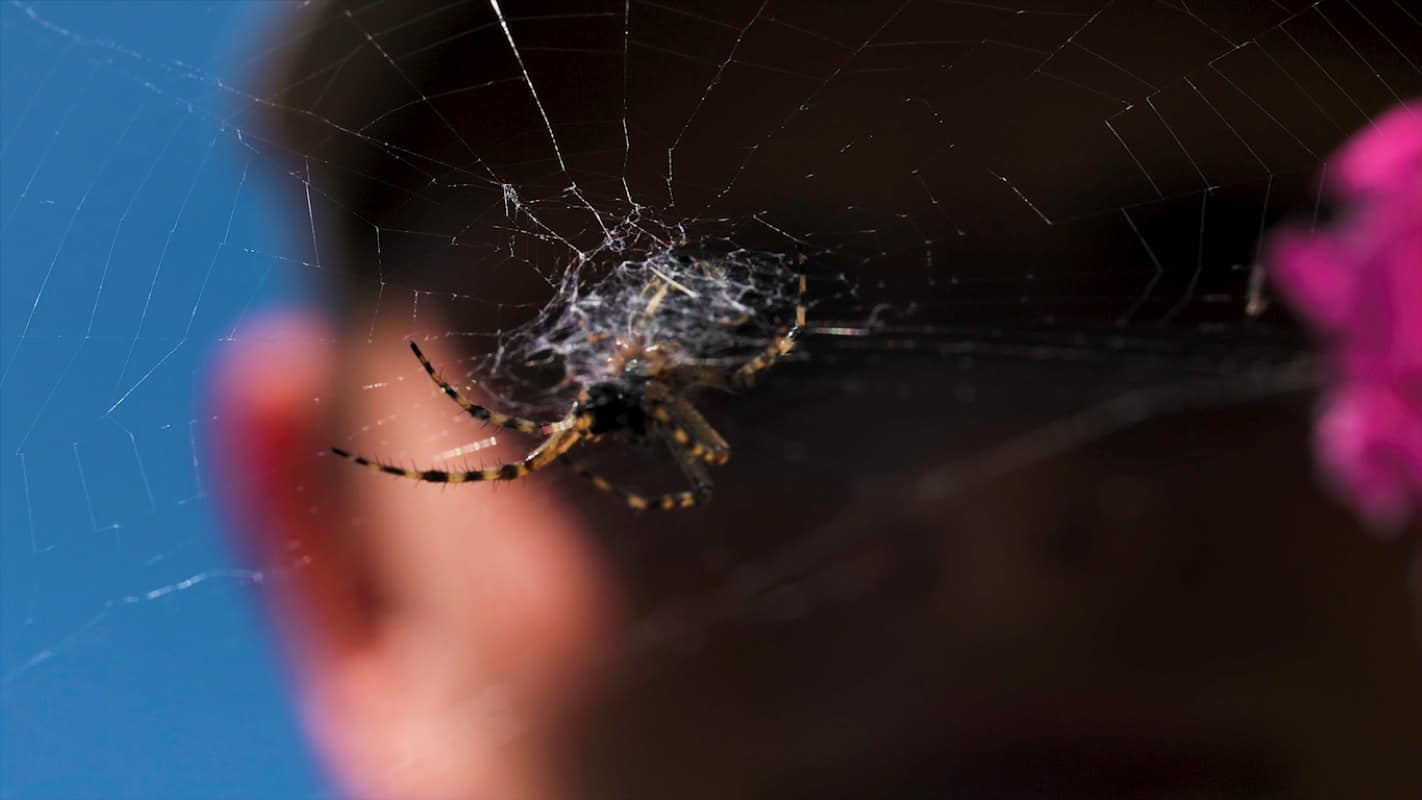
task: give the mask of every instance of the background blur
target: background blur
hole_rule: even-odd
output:
[[[271,648],[260,625],[253,573],[238,568],[217,525],[201,443],[205,432],[201,396],[207,363],[255,309],[280,301],[291,285],[286,267],[269,257],[287,230],[232,124],[232,95],[218,86],[265,45],[252,37],[282,6],[232,2],[0,4],[0,349],[4,400],[0,428],[0,606],[0,796],[7,798],[307,798],[328,796],[294,722]]]
[[[717,504],[693,526],[606,506],[609,551],[638,616],[627,662],[693,696],[714,681],[761,690],[734,694],[755,711],[801,698],[801,663],[824,695],[859,700],[853,669],[827,680],[831,657],[786,661],[775,647],[799,633],[837,651],[844,618],[916,641],[908,610],[945,608],[942,662],[923,662],[924,684],[1005,688],[1033,712],[1059,688],[1003,671],[1004,664],[1079,677],[1083,699],[1140,679],[1188,711],[1257,712],[1272,744],[1303,728],[1291,755],[1346,783],[1390,768],[1412,780],[1416,644],[1398,554],[1362,537],[1340,509],[1307,492],[1307,342],[1277,303],[1260,319],[1244,314],[1263,230],[1328,218],[1317,175],[1339,142],[1422,85],[1422,26],[1402,1],[1040,0],[822,4],[786,2],[538,2],[497,21],[488,2],[352,0],[326,3],[0,4],[0,392],[0,580],[0,794],[7,798],[312,798],[326,795],[295,728],[258,614],[259,583],[280,580],[289,564],[244,565],[214,528],[221,455],[205,450],[204,370],[261,307],[283,302],[304,278],[340,272],[349,297],[345,334],[394,351],[439,308],[452,379],[483,379],[489,356],[527,356],[505,333],[580,278],[569,253],[595,252],[590,271],[682,229],[730,244],[815,253],[813,320],[862,323],[871,311],[900,326],[896,345],[816,338],[805,379],[753,397],[721,427],[739,451]],[[430,402],[399,410],[420,423],[418,442],[390,442],[375,415],[342,420],[340,445],[411,461],[478,456],[488,437],[430,391]],[[897,539],[876,537],[877,491],[900,491],[921,469],[957,507],[947,527],[936,502]],[[745,525],[743,464],[808,487],[828,502]],[[924,427],[848,425],[829,399],[931,421]],[[1101,480],[1113,470],[1131,479],[1160,463],[1157,526],[1132,517],[1151,502],[1134,484]],[[738,675],[711,659],[686,670],[682,652],[724,653],[735,637],[752,642]],[[1251,398],[1293,395],[1285,412],[1258,407],[1269,437],[1253,417],[1215,413]],[[705,728],[669,703],[669,729],[699,756]],[[657,726],[609,763],[648,773]],[[373,392],[423,374],[411,359],[402,370],[342,392]],[[879,488],[859,479],[866,452],[894,465]],[[627,694],[656,712],[657,681],[637,676]],[[1141,454],[1111,463],[1111,433],[1127,431]],[[910,366],[878,369],[884,349],[914,354]],[[330,470],[332,458],[314,452],[301,468]],[[912,689],[899,702],[929,709]],[[883,671],[886,687],[914,687]]]

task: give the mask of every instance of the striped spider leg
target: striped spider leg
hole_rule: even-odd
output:
[[[462,408],[472,417],[483,422],[529,434],[541,433],[546,434],[552,432],[553,427],[559,423],[546,424],[522,418],[505,415],[472,403],[442,377],[413,340],[408,345],[432,381],[452,400]]]
[[[487,469],[454,471],[409,469],[369,459],[335,447],[330,448],[334,454],[376,471],[426,482],[455,483],[517,479],[551,463],[581,441],[593,421],[591,415],[575,406],[568,416],[556,423],[543,423],[502,414],[470,402],[440,376],[415,342],[410,341],[410,348],[426,372],[445,394],[475,419],[519,432],[548,434],[548,438],[522,460]]]
[[[703,464],[688,455],[686,450],[668,442],[668,448],[691,483],[692,489],[649,497],[622,488],[575,462],[566,462],[575,473],[591,482],[595,488],[620,497],[632,510],[671,510],[679,508],[689,508],[705,502],[711,495],[711,482]]]
[[[425,482],[442,483],[462,483],[466,482],[515,480],[552,463],[583,439],[583,428],[575,426],[556,431],[522,460],[484,469],[451,471],[410,469],[376,461],[333,447],[332,452],[357,464],[376,471]]]
[[[724,465],[730,458],[730,446],[691,403],[674,394],[670,394],[657,401],[652,408],[652,416],[671,443],[685,450],[690,456],[715,465]]]
[[[801,330],[805,327],[807,313],[805,303],[805,297],[807,289],[807,277],[804,270],[805,256],[799,255],[796,262],[800,267],[798,278],[798,288],[794,324],[780,329],[776,336],[764,350],[732,373],[729,379],[731,388],[738,391],[743,391],[753,386],[757,375],[773,366],[780,358],[789,353],[795,348]]]

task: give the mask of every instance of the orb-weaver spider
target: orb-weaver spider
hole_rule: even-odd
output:
[[[679,361],[671,357],[672,347],[616,338],[608,362],[616,365],[611,378],[584,388],[566,416],[551,424],[505,415],[470,402],[442,377],[413,341],[409,345],[429,377],[474,419],[521,432],[546,436],[545,440],[522,460],[484,469],[459,471],[409,469],[376,461],[333,447],[333,453],[373,470],[426,482],[455,483],[517,479],[557,461],[579,444],[615,434],[636,441],[660,441],[667,445],[690,484],[691,489],[650,498],[621,488],[566,458],[561,461],[602,491],[618,495],[634,510],[688,508],[708,500],[713,486],[705,465],[723,465],[729,458],[730,446],[683,395],[695,387],[709,387],[725,391],[744,391],[752,386],[757,376],[795,348],[798,335],[806,323],[804,258],[800,256],[794,325],[781,327],[762,351],[732,370],[704,361]],[[666,290],[648,305],[649,314]]]

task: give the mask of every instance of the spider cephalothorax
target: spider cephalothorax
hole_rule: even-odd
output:
[[[724,464],[730,456],[730,446],[683,395],[691,389],[704,386],[725,391],[741,391],[753,385],[756,376],[793,349],[806,317],[804,299],[806,280],[802,270],[799,277],[794,323],[780,328],[770,342],[754,356],[730,369],[707,359],[671,358],[676,343],[648,343],[637,337],[616,337],[603,363],[605,377],[581,391],[568,413],[557,422],[545,423],[504,415],[468,401],[437,372],[413,341],[409,345],[431,379],[472,417],[501,427],[547,437],[523,460],[485,469],[456,471],[408,469],[368,459],[334,447],[332,452],[370,469],[426,482],[451,483],[516,479],[555,462],[580,443],[616,435],[636,442],[659,441],[667,446],[691,485],[689,490],[650,498],[617,487],[570,460],[561,460],[599,489],[620,496],[635,510],[690,507],[709,498],[712,484],[705,466]],[[664,286],[649,301],[644,316],[649,316],[668,291]]]

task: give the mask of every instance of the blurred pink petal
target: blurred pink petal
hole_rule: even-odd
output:
[[[1313,232],[1284,230],[1270,244],[1268,262],[1272,281],[1291,306],[1318,333],[1333,375],[1317,430],[1317,450],[1324,469],[1358,511],[1379,525],[1395,526],[1418,512],[1422,499],[1422,102],[1396,108],[1344,146],[1329,183],[1345,205],[1341,221],[1330,229]]]
[[[1414,194],[1422,188],[1415,183],[1407,188],[1405,179],[1408,175],[1415,176],[1422,167],[1422,104],[1414,102],[1391,111],[1372,126],[1359,133],[1346,145],[1339,158],[1336,189],[1342,197],[1354,199],[1367,195],[1411,188]]]
[[[1401,524],[1412,513],[1418,490],[1418,479],[1422,474],[1422,419],[1416,403],[1410,404],[1381,384],[1345,385],[1334,392],[1317,426],[1317,445],[1320,461],[1363,515],[1381,525],[1391,528]]]
[[[1277,235],[1271,247],[1271,276],[1274,283],[1285,295],[1295,311],[1307,317],[1319,328],[1332,332],[1342,329],[1350,317],[1352,288],[1355,282],[1355,273],[1344,265],[1346,258],[1332,238],[1287,229]]]

